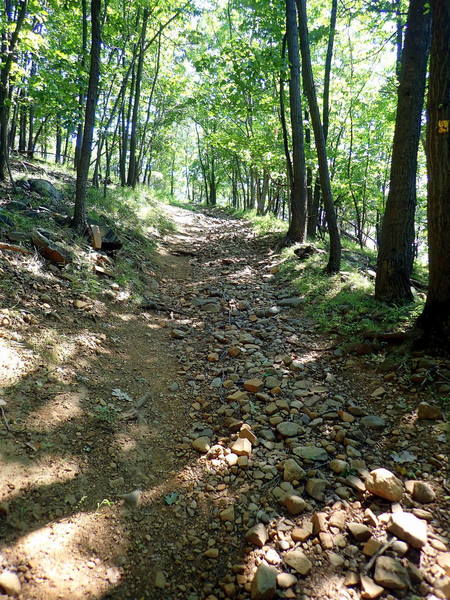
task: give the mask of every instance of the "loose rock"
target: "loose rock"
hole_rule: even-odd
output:
[[[393,558],[386,556],[381,556],[376,561],[374,578],[377,583],[388,589],[396,589],[401,590],[409,588],[409,577],[406,569],[401,562]]]
[[[378,496],[393,502],[398,502],[402,498],[403,492],[403,486],[401,481],[391,472],[384,468],[380,468],[372,471],[366,480],[365,484],[368,491]]]
[[[289,482],[302,480],[306,476],[306,472],[302,468],[294,459],[287,459],[284,463],[283,480]]]
[[[12,596],[16,596],[20,594],[21,588],[21,584],[19,579],[17,575],[10,571],[4,570],[0,575],[0,587],[7,595]]]
[[[251,596],[252,600],[271,600],[276,594],[277,572],[275,568],[269,565],[265,561],[261,562],[256,571],[251,584]]]
[[[267,542],[268,536],[266,528],[264,524],[258,522],[255,526],[248,530],[245,536],[246,541],[261,548]]]
[[[426,521],[419,519],[411,513],[407,512],[400,512],[392,514],[390,523],[388,527],[388,531],[405,542],[416,548],[421,548],[427,543],[427,525]]]
[[[207,453],[210,449],[210,439],[206,436],[201,436],[192,441],[192,445],[194,449],[201,453]]]
[[[286,553],[284,557],[285,563],[290,566],[295,570],[302,575],[305,575],[309,573],[313,566],[310,560],[306,556],[303,551],[299,550],[293,550]]]

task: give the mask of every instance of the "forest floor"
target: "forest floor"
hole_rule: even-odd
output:
[[[148,599],[189,600],[298,598],[320,600],[372,598],[450,598],[450,571],[448,445],[445,405],[437,405],[428,391],[403,378],[402,366],[382,356],[375,360],[344,354],[302,314],[303,298],[279,276],[279,256],[242,221],[216,213],[193,212],[169,206],[165,210],[177,229],[162,239],[150,263],[138,265],[148,282],[150,299],[146,310],[131,302],[122,286],[106,283],[104,291],[95,297],[79,293],[60,273],[46,268],[43,261],[0,250],[0,383],[2,418],[0,425],[0,589],[24,600]],[[446,371],[446,360],[417,355],[407,360]],[[382,467],[378,480],[368,472]]]

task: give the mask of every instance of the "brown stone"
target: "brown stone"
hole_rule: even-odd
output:
[[[247,456],[247,457],[251,454],[252,450],[252,446],[250,442],[247,438],[239,438],[232,444],[231,449],[233,453],[239,456]]]
[[[256,443],[257,439],[256,435],[254,433],[251,428],[248,424],[243,424],[239,432],[238,437],[241,438],[247,438],[253,446]]]
[[[369,577],[361,574],[360,576],[361,588],[361,598],[372,600],[377,598],[384,592],[384,588],[378,585]]]
[[[421,402],[418,406],[418,418],[422,420],[436,420],[442,418],[442,412],[439,406],[429,404],[425,402]]]
[[[282,503],[286,508],[290,514],[296,515],[301,513],[307,508],[307,504],[305,500],[299,496],[294,494],[287,494],[283,499]]]
[[[302,575],[305,575],[309,573],[313,566],[310,560],[306,556],[303,551],[299,550],[293,550],[286,553],[284,557],[285,563],[290,566],[296,571]]]
[[[231,357],[236,357],[240,355],[241,353],[241,351],[239,347],[233,346],[228,349],[228,355]]]
[[[318,534],[318,533],[323,531],[327,531],[328,528],[327,523],[327,514],[323,512],[317,512],[313,514],[312,519],[313,530],[314,534]]]
[[[365,525],[360,523],[355,522],[351,522],[346,525],[353,537],[359,542],[364,542],[368,540],[371,536],[371,532],[369,528]]]
[[[245,536],[246,541],[254,545],[259,547],[263,547],[266,542],[268,538],[266,527],[262,523],[258,523],[250,529],[247,532]]]
[[[261,391],[264,387],[264,383],[262,380],[258,379],[249,379],[251,380],[246,380],[244,383],[244,388],[247,392],[256,393]]]
[[[367,556],[372,556],[376,554],[381,548],[383,546],[382,542],[379,541],[373,538],[367,540],[363,547],[363,553]]]
[[[248,395],[246,392],[238,391],[237,391],[232,394],[228,396],[227,397],[227,401],[230,402],[234,402],[245,403],[248,399]]]
[[[313,525],[311,521],[306,521],[308,522],[303,523],[302,527],[295,527],[291,532],[291,537],[294,542],[303,542],[307,540],[313,533]]]
[[[442,568],[447,576],[450,576],[450,552],[445,552],[445,553],[438,555],[437,560],[438,565]]]

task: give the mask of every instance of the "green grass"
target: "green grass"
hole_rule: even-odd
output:
[[[366,332],[382,332],[403,331],[410,327],[422,310],[425,298],[423,294],[417,294],[413,303],[405,306],[390,306],[375,299],[373,270],[376,263],[376,251],[368,248],[363,249],[346,238],[342,238],[343,250],[341,272],[333,276],[327,275],[324,271],[328,256],[327,243],[319,240],[313,243],[323,252],[315,254],[306,260],[301,260],[294,254],[295,246],[284,249],[281,254],[280,270],[277,277],[296,288],[299,294],[306,298],[304,313],[318,324],[320,329],[343,338],[347,341],[355,341],[363,338]],[[241,211],[226,207],[225,212],[247,220],[258,235],[277,234],[281,237],[287,230],[288,224],[271,215],[257,216],[255,211]],[[416,262],[413,276],[418,280],[426,282],[427,266]]]
[[[108,188],[105,195],[102,189],[91,188],[88,193],[87,205],[90,216],[108,220],[112,224],[119,225],[126,229],[132,228],[135,232],[145,235],[151,234],[164,235],[175,230],[174,224],[164,212],[162,201],[150,189],[141,186],[134,188]]]
[[[424,300],[423,295],[417,296],[414,303],[404,306],[390,306],[374,299],[374,280],[367,271],[367,265],[374,265],[375,251],[361,249],[355,245],[344,241],[342,269],[338,275],[329,276],[323,272],[327,258],[327,254],[316,254],[305,260],[300,260],[295,256],[293,247],[284,250],[282,254],[283,261],[280,267],[280,277],[292,283],[297,289],[300,295],[305,296],[307,300],[304,310],[306,315],[314,319],[322,330],[338,334],[352,341],[363,336],[364,332],[400,331],[409,327],[421,312]]]
[[[86,205],[88,217],[111,228],[123,242],[123,249],[116,254],[112,268],[113,280],[129,292],[131,300],[140,301],[146,292],[146,279],[152,275],[155,249],[159,239],[176,230],[174,224],[164,210],[164,203],[157,193],[145,187],[125,188],[107,187],[105,194],[103,188],[92,188],[88,190]],[[86,253],[79,251],[89,246],[89,241],[67,226],[57,225],[52,218],[42,219],[30,218],[17,211],[1,211],[14,221],[14,229],[30,234],[34,228],[46,229],[55,233],[66,248],[73,253],[74,260],[65,270],[69,277],[75,292],[95,297],[105,288],[106,281],[94,274],[93,265]],[[67,214],[71,215],[73,211],[74,183],[62,183],[56,179],[55,184],[63,192]],[[14,199],[29,202],[30,198],[19,189],[14,195]],[[45,167],[52,171],[64,172],[68,171],[48,163]],[[45,199],[37,199],[32,201],[33,206],[41,204],[45,205]],[[55,179],[39,172],[39,177],[46,179]]]
[[[276,233],[283,234],[287,232],[288,227],[288,223],[277,218],[271,213],[261,216],[257,215],[255,210],[250,210],[234,209],[231,207],[220,207],[222,211],[233,216],[247,220],[255,231],[257,235],[262,236]]]
[[[148,269],[150,271],[157,240],[176,230],[174,224],[164,211],[163,204],[152,191],[144,187],[130,188],[119,188],[108,188],[105,195],[102,189],[91,188],[88,193],[87,204],[88,215],[93,218],[109,225],[124,242],[124,249],[120,251],[114,261],[114,281],[130,292],[130,300],[141,301],[146,291],[146,280],[142,273]],[[82,264],[78,267],[83,271],[83,275],[75,285],[81,292],[96,296],[103,286],[100,280],[93,274],[91,265]]]

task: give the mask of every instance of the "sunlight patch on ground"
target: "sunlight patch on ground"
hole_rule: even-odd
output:
[[[70,420],[81,416],[84,411],[81,405],[82,401],[86,398],[86,391],[76,392],[68,392],[56,395],[53,399],[47,400],[45,404],[30,415],[27,420],[28,426],[32,428],[35,424],[37,418],[39,422],[39,427],[40,431],[51,431],[57,426]]]
[[[73,458],[58,459],[48,456],[37,460],[31,464],[28,458],[18,455],[2,453],[2,460],[0,464],[3,482],[8,482],[7,486],[2,486],[2,490],[0,496],[2,501],[8,501],[18,495],[21,490],[26,490],[45,486],[49,486],[56,482],[60,483],[69,481],[75,478],[81,470],[78,461]]]
[[[23,353],[26,352],[24,348],[16,343],[0,338],[0,389],[4,386],[10,386],[32,370],[31,352]],[[28,361],[24,359],[28,357]]]
[[[111,544],[111,555],[107,550],[107,555],[101,559],[89,549],[89,545],[95,545],[97,522],[105,520],[99,512],[87,514],[83,513],[75,515],[68,520],[52,523],[42,528],[32,532],[20,539],[12,550],[21,552],[33,566],[40,590],[38,596],[49,600],[67,598],[74,600],[85,600],[85,598],[100,598],[113,585],[117,584],[121,577],[120,569],[109,561],[114,560],[118,545]],[[87,543],[82,537],[84,531],[92,531],[92,544]]]

